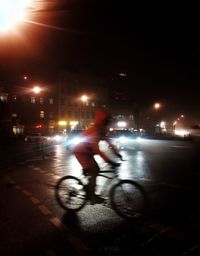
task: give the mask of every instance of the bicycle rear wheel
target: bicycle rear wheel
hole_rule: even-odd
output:
[[[144,212],[145,206],[145,200],[146,202],[144,190],[142,188],[139,184],[133,181],[129,180],[122,180],[116,184],[111,188],[110,193],[111,207],[115,210],[118,215],[126,219],[130,219],[142,216]]]
[[[56,184],[55,189],[55,196],[58,203],[63,209],[68,210],[74,211],[78,211],[83,208],[86,203],[87,199],[87,195],[85,189],[85,188],[81,180],[73,176],[65,176],[58,180]]]

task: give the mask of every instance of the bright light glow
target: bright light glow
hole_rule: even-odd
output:
[[[124,77],[128,76],[127,75],[126,73],[119,73],[119,76]]]
[[[161,106],[161,104],[159,103],[155,103],[154,106],[154,107],[157,111]]]
[[[182,137],[187,136],[189,135],[189,131],[187,130],[181,129],[177,129],[174,131],[175,135],[180,136]]]
[[[16,25],[17,24],[25,19],[26,9],[30,5],[32,1],[30,0],[0,0],[0,31],[5,32],[15,27]]]
[[[59,135],[55,135],[53,138],[53,140],[57,141],[55,142],[60,142],[62,139],[63,138]]]
[[[88,100],[88,96],[86,95],[85,95],[81,96],[81,98],[82,102],[86,102]]]
[[[42,90],[39,86],[35,86],[32,90],[35,94],[39,94],[41,91]]]
[[[125,143],[129,141],[129,139],[123,136],[122,136],[118,138],[118,141],[122,143]]]
[[[70,121],[70,126],[76,126],[78,123],[78,121]]]
[[[166,127],[166,122],[165,121],[161,121],[160,123],[160,127],[163,129],[167,128]]]
[[[75,128],[78,124],[80,122],[76,121],[70,121],[70,125],[72,130],[75,129]]]
[[[117,124],[118,127],[126,127],[127,125],[128,124],[124,121],[119,121]]]
[[[65,121],[59,121],[58,124],[60,126],[66,126],[67,124],[67,122]]]
[[[137,137],[136,140],[138,142],[142,142],[144,140],[140,137]]]
[[[75,145],[79,144],[82,140],[80,139],[82,138],[76,137],[72,140],[72,144]]]

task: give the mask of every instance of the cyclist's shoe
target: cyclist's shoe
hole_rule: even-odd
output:
[[[91,204],[101,204],[105,202],[105,199],[97,195],[94,195],[90,197]]]

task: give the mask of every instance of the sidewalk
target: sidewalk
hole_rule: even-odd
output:
[[[14,183],[10,182],[8,178],[4,177],[3,179],[1,176],[0,181],[0,242],[0,255],[5,256],[32,256],[39,255],[37,256],[56,255],[52,252],[57,248],[61,248],[62,237],[58,230],[54,226],[49,223],[48,218],[39,211],[36,205],[33,204],[21,191],[17,189]],[[67,242],[65,239],[65,249],[66,255],[72,255]]]

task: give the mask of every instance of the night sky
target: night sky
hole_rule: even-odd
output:
[[[157,100],[163,102],[169,111],[185,112],[187,116],[198,118],[200,107],[199,93],[200,73],[199,18],[192,12],[190,13],[188,9],[182,10],[182,6],[175,7],[170,5],[157,6],[137,6],[130,1],[87,1],[75,0],[73,1],[51,1],[51,6],[46,5],[43,10],[33,12],[29,19],[40,24],[25,23],[14,33],[8,36],[0,36],[0,80],[4,82],[21,74],[28,74],[40,80],[54,80],[60,70],[71,68],[86,70],[106,79],[114,81],[120,79],[118,73],[122,72],[128,74],[124,81],[116,82],[117,87],[130,95],[138,104],[148,105]]]

